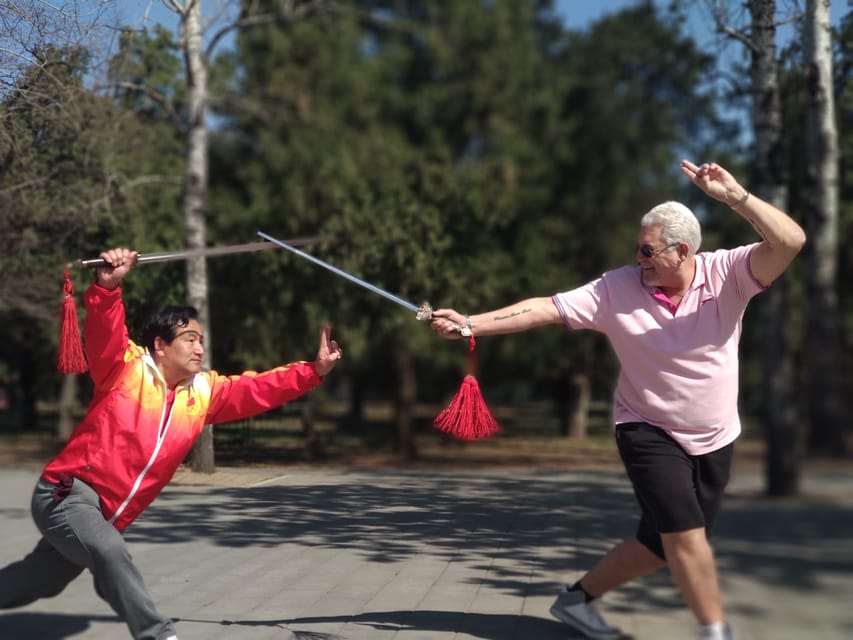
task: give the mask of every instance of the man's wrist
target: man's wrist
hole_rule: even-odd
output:
[[[745,203],[749,197],[750,193],[748,190],[744,189],[744,193],[742,197],[738,201],[729,205],[731,209],[735,209]]]
[[[113,291],[119,287],[121,283],[120,282],[116,283],[105,284],[101,282],[99,278],[96,277],[94,280],[94,284],[102,289],[109,291]]]
[[[466,315],[464,319],[464,324],[461,325],[460,334],[465,337],[469,337],[473,335],[472,327],[472,323],[470,317],[470,315]]]

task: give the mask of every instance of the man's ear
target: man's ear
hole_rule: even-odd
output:
[[[160,337],[155,337],[154,342],[154,353],[161,353],[167,344],[165,340]]]

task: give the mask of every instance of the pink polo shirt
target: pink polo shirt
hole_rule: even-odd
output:
[[[621,366],[613,400],[613,424],[641,421],[660,427],[676,440],[689,455],[701,455],[715,451],[734,441],[741,431],[738,409],[739,368],[738,347],[744,310],[749,300],[764,289],[751,274],[748,256],[758,243],[738,248],[697,254],[694,281],[679,305],[675,308],[657,288],[643,285],[640,266],[628,266],[609,271],[586,285],[552,296],[567,329],[592,329],[607,335]]]

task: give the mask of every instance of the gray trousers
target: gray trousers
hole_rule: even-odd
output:
[[[176,634],[172,621],[158,612],[145,586],[141,575],[133,563],[125,541],[118,530],[104,519],[97,493],[87,484],[75,478],[69,495],[59,501],[53,498],[54,485],[40,479],[34,490],[31,505],[32,518],[42,535],[34,550],[23,559],[0,569],[0,609],[23,606],[41,598],[55,597],[86,568],[91,572],[96,591],[126,623],[134,640],[165,640]]]

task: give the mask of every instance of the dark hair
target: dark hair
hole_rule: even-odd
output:
[[[191,306],[170,306],[161,309],[147,319],[142,330],[142,344],[153,354],[155,339],[159,337],[169,344],[174,340],[178,329],[187,327],[191,319],[198,320],[198,310]]]

